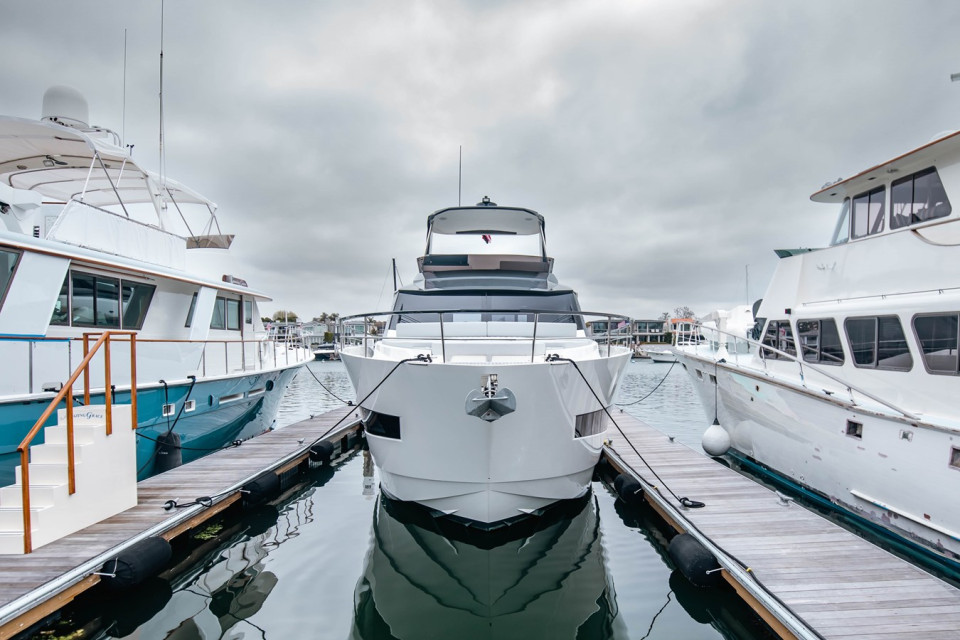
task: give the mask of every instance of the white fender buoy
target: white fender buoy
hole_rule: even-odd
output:
[[[704,451],[709,455],[713,457],[717,457],[723,455],[730,449],[731,443],[730,437],[726,430],[716,421],[703,434],[701,443]]]

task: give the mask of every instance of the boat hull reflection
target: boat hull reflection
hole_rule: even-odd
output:
[[[617,608],[614,588],[606,571],[597,505],[591,494],[538,521],[539,527],[508,538],[502,535],[490,546],[491,535],[461,527],[453,539],[423,521],[423,509],[393,501],[381,495],[374,517],[372,546],[365,561],[364,573],[356,587],[353,637],[368,640],[376,638],[535,638],[613,637]]]

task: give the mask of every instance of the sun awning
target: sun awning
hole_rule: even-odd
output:
[[[77,198],[90,205],[104,207],[121,204],[154,203],[162,201],[181,204],[202,204],[214,211],[217,206],[205,197],[173,180],[164,178],[162,189],[159,176],[139,167],[124,150],[97,136],[47,121],[36,121],[12,117],[0,117],[0,181],[14,188],[35,191],[50,200],[64,202]]]

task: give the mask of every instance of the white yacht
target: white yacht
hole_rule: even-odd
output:
[[[77,91],[57,86],[44,94],[42,120],[0,116],[0,359],[5,364],[0,379],[0,484],[12,483],[19,445],[84,356],[85,337],[118,330],[136,334],[137,428],[138,471],[141,478],[173,465],[172,460],[185,462],[231,442],[271,429],[279,400],[290,379],[312,354],[283,340],[265,340],[257,303],[270,299],[217,265],[234,237],[220,233],[215,204],[181,184],[141,168],[112,131],[89,125],[87,103]],[[118,340],[113,348],[112,373],[115,403],[130,402],[130,340]],[[92,363],[90,403],[104,404],[103,360]],[[44,442],[43,429],[31,445]],[[80,403],[83,389],[75,388]]]
[[[552,272],[553,261],[546,253],[543,216],[529,209],[497,206],[486,198],[479,205],[441,209],[428,217],[426,252],[418,261],[420,272],[412,284],[397,291],[393,311],[342,318],[341,323],[359,318],[371,329],[379,317],[385,323],[382,335],[364,336],[359,346],[341,346],[341,356],[362,407],[370,450],[381,471],[381,488],[390,498],[417,502],[443,514],[486,527],[536,512],[556,501],[580,497],[587,492],[608,424],[605,411],[612,403],[631,349],[597,342],[585,335],[585,315],[610,322],[628,321],[623,315],[582,313],[575,291],[560,285]]]
[[[960,492],[960,429],[958,348],[960,325],[960,217],[950,203],[960,199],[960,133],[952,133],[814,192],[811,200],[839,205],[840,213],[829,248],[778,251],[781,260],[757,312],[755,343],[731,332],[724,334],[741,346],[737,350],[681,349],[681,361],[692,376],[709,419],[720,423],[705,433],[704,447],[715,456],[725,449],[757,471],[792,485],[855,516],[861,524],[893,536],[894,541],[947,567],[960,568],[960,512],[954,501]]]

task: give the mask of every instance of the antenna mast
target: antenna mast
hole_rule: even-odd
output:
[[[461,200],[462,178],[462,145],[460,145],[459,150],[459,158],[458,181],[458,206],[461,206]]]
[[[397,291],[397,278],[396,263],[396,259],[392,258],[393,281],[393,289],[395,294]]]
[[[126,83],[127,61],[127,30],[125,27],[124,32],[124,43],[123,66],[122,115],[121,146],[125,146],[125,120],[126,98]]]
[[[164,151],[163,147],[164,131],[163,102],[163,38],[164,16],[164,1],[161,0],[161,11],[160,54],[160,65],[159,69],[160,73],[159,88],[159,164],[160,186],[163,187],[164,181]]]

